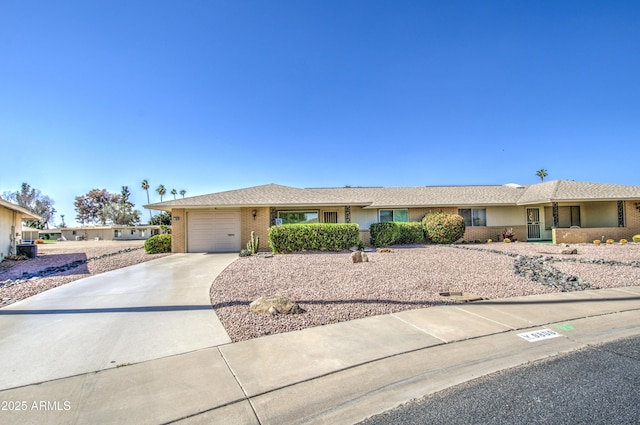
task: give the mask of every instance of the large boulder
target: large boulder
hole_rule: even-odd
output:
[[[263,314],[297,314],[305,312],[299,305],[288,298],[280,295],[275,295],[273,296],[261,296],[250,304],[250,311]]]
[[[367,254],[361,251],[356,251],[351,254],[351,259],[353,263],[355,263],[368,262],[369,260]]]

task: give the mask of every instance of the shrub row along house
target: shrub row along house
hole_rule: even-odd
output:
[[[359,188],[361,187],[303,189],[271,184],[209,194],[145,205],[149,209],[168,211],[172,213],[173,252],[238,252],[249,240],[252,231],[266,242],[269,227],[278,224],[319,222],[324,223],[358,223],[363,242],[369,243],[369,228],[372,223],[391,221],[420,221],[427,212],[442,212],[462,215],[467,226],[463,240],[472,241],[501,240],[505,229],[512,229],[516,239],[520,241],[551,240],[555,243],[583,243],[602,238],[631,239],[632,235],[640,233],[640,186],[632,186],[557,180],[525,186],[511,184],[500,186],[447,186]]]

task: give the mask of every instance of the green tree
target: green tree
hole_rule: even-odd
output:
[[[179,193],[182,195],[183,199],[184,198],[187,191],[183,189],[181,190],[180,191]]]
[[[146,191],[147,197],[148,202],[146,203],[150,204],[149,191],[149,189],[150,187],[147,179],[144,179],[141,185],[142,189]],[[152,216],[152,212],[153,211],[149,210],[150,218],[151,220]]]
[[[159,214],[153,217],[149,222],[150,225],[159,225],[170,226],[172,221],[172,217],[171,213],[172,212],[164,211]]]
[[[176,188],[172,189],[170,193],[174,196],[174,201],[176,198],[177,193],[178,193],[176,189],[174,189]]]
[[[549,176],[546,169],[541,169],[536,172],[536,176],[538,176],[541,180],[541,182],[543,182],[545,177]]]
[[[163,184],[159,185],[156,191],[160,196],[160,200],[162,203],[163,197],[167,191]]]
[[[41,229],[49,228],[49,224],[53,221],[56,211],[53,200],[47,196],[43,195],[38,189],[32,188],[28,183],[23,182],[19,191],[13,192],[4,192],[3,197],[8,200],[15,203],[20,206],[43,218],[39,221],[33,220],[26,220],[25,224],[29,227]]]
[[[76,220],[82,224],[89,223],[94,224],[98,222],[103,225],[106,225],[107,219],[107,206],[113,203],[119,203],[121,195],[109,193],[106,189],[93,189],[84,195],[75,197],[74,205],[77,213]]]
[[[133,208],[136,206],[130,200],[131,195],[128,186],[123,186],[117,202],[113,202],[106,206],[105,207],[105,214],[106,220],[114,224],[121,225],[126,225],[128,226],[138,224],[140,223],[140,212]]]

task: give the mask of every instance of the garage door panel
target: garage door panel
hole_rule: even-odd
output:
[[[240,209],[232,210],[196,211],[188,212],[188,252],[234,252],[240,250]]]

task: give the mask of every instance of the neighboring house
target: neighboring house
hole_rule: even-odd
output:
[[[35,240],[39,238],[39,235],[40,229],[23,226],[22,229],[22,242],[25,243],[33,243]]]
[[[22,220],[40,220],[42,218],[30,212],[24,208],[5,200],[0,199],[0,262],[6,256],[15,254],[17,244],[22,243],[22,233],[23,231]]]
[[[161,233],[161,227],[156,225],[125,226],[119,225],[107,225],[103,226],[85,226],[73,228],[62,228],[57,231],[62,235],[57,237],[70,241],[81,240],[145,240],[154,235]]]
[[[604,237],[613,239],[628,238],[640,233],[640,186],[630,186],[557,180],[526,186],[512,184],[501,186],[451,186],[302,189],[272,184],[209,194],[145,205],[149,209],[170,211],[173,217],[172,234],[172,252],[210,252],[239,251],[249,241],[251,230],[261,238],[261,248],[267,248],[268,227],[278,223],[307,223],[314,222],[337,223],[353,222],[359,225],[363,241],[369,242],[369,228],[372,223],[388,221],[419,221],[427,212],[438,211],[462,215],[467,226],[464,239],[470,241],[501,240],[505,229],[512,229],[518,241],[551,240],[555,243],[572,243],[587,242]]]

